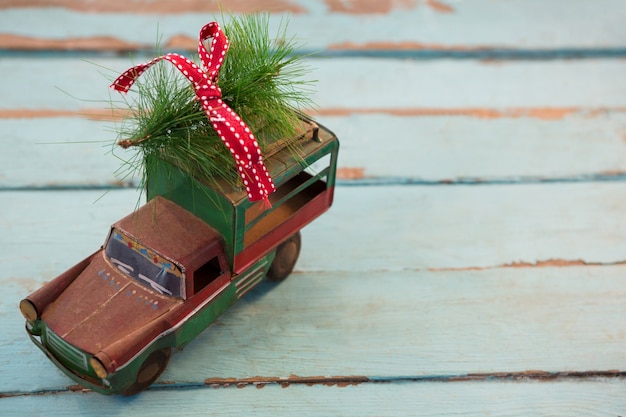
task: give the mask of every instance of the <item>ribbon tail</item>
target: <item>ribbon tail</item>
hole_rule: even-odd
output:
[[[263,200],[262,201],[261,206],[263,209],[264,210],[268,210],[272,208],[272,205],[269,199],[269,196],[265,196]]]
[[[240,166],[240,173],[244,183],[249,200],[253,202],[255,201],[264,200],[264,205],[271,209],[271,204],[269,200],[269,195],[275,191],[275,186],[265,166],[262,161],[246,166]]]

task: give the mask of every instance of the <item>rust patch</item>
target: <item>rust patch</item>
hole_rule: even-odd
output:
[[[64,50],[87,51],[108,51],[112,50],[119,51],[130,51],[138,49],[142,46],[132,42],[128,42],[109,36],[101,36],[82,38],[50,39],[46,38],[39,38],[8,34],[0,34],[0,48],[8,50]]]
[[[558,120],[581,110],[576,108],[532,108],[530,109],[525,109],[529,112],[528,117],[536,118],[546,120]]]
[[[330,12],[360,15],[367,14],[387,14],[397,9],[408,10],[415,8],[418,4],[418,0],[324,0]],[[439,0],[421,0],[426,6],[439,13],[451,13],[455,11],[453,7]]]
[[[607,170],[599,172],[599,174],[608,177],[617,177],[626,175],[626,171],[614,170]]]
[[[354,114],[386,114],[396,116],[412,117],[423,116],[462,116],[488,119],[509,118],[533,118],[545,120],[560,120],[571,114],[582,113],[588,110],[576,107],[556,108],[545,107],[547,108],[517,108],[505,109],[483,108],[327,108],[319,109],[315,112],[320,115],[329,116],[348,116]],[[626,111],[624,108],[614,108],[609,111]]]
[[[455,9],[451,6],[440,1],[436,0],[425,0],[426,5],[430,7],[432,9],[438,12],[443,13],[453,13]]]
[[[72,117],[78,117],[101,121],[114,121],[122,119],[130,115],[130,111],[121,110],[121,109],[112,110],[98,109],[82,109],[77,111],[69,110],[37,109],[0,109],[0,119],[20,119],[43,118]]]
[[[174,35],[166,42],[163,49],[169,49],[190,50],[192,51],[196,49],[198,44],[198,40],[188,36],[184,35]]]
[[[484,108],[324,108],[307,111],[306,113],[319,116],[334,116],[345,117],[353,115],[360,115],[379,114],[402,117],[472,117],[486,119],[511,118],[532,118],[544,120],[559,120],[574,114],[579,114],[585,117],[591,117],[609,112],[614,112],[626,113],[626,107],[617,107],[597,109],[570,107],[562,108],[516,108],[506,109]],[[115,121],[129,116],[131,111],[123,109],[92,109],[86,108],[79,110],[29,109],[0,109],[0,119],[21,118],[81,117],[94,120],[109,121]]]
[[[73,392],[79,392],[86,393],[91,392],[93,391],[80,385],[76,384],[77,385],[70,385],[66,387],[68,391]]]
[[[276,384],[286,388],[293,384],[303,384],[308,386],[319,385],[346,387],[352,385],[356,385],[371,381],[367,376],[321,376],[303,377],[295,375],[291,375],[288,377],[265,377],[259,376],[247,378],[210,378],[205,380],[203,384],[213,387],[229,387],[234,386],[238,388],[242,388],[250,386],[254,386],[258,388],[262,388],[269,384]]]
[[[336,13],[357,14],[386,14],[397,8],[404,9],[413,9],[416,5],[416,0],[324,0],[330,12]]]
[[[502,267],[507,268],[518,268],[541,267],[556,267],[579,266],[586,266],[591,265],[583,260],[575,260],[553,259],[548,260],[538,261],[534,263],[524,262],[511,262],[513,263],[503,265]]]
[[[402,41],[398,42],[382,41],[375,41],[363,43],[356,43],[347,41],[345,42],[337,43],[328,45],[328,50],[398,50],[402,51],[411,50],[425,50],[448,51],[461,51],[465,52],[472,51],[483,51],[492,49],[495,47],[481,46],[472,46],[448,45],[428,43],[424,43],[412,41]]]
[[[343,167],[341,168],[337,168],[336,173],[336,177],[339,179],[351,180],[356,179],[361,179],[365,178],[365,169],[362,167]]]
[[[222,0],[218,2],[202,0],[179,0],[174,2],[167,0],[135,0],[131,1],[123,0],[93,1],[58,0],[3,0],[0,9],[17,8],[36,8],[57,7],[85,13],[125,13],[148,14],[214,13],[225,11],[233,13],[269,12],[278,13],[303,13],[307,10],[299,5],[287,0],[272,0],[260,2],[245,0]]]
[[[622,261],[608,262],[589,262],[581,260],[548,259],[550,260],[541,260],[534,262],[527,262],[523,261],[497,265],[493,266],[478,266],[456,267],[430,268],[426,268],[425,270],[433,272],[454,271],[480,271],[505,268],[535,268],[558,267],[598,266],[621,266],[626,265],[626,260]]]

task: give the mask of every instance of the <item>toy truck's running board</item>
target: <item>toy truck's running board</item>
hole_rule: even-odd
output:
[[[209,180],[192,177],[181,169],[162,159],[155,160],[146,165],[151,168],[147,173],[147,186],[148,200],[160,195],[176,203],[196,215],[221,233],[224,239],[226,255],[232,271],[236,274],[240,273],[329,208],[333,201],[337,156],[339,143],[336,137],[329,129],[303,117],[301,132],[295,147],[283,147],[280,141],[270,145],[266,153],[265,162],[278,190],[270,196],[271,209],[264,207],[262,202],[251,203],[243,189],[234,187],[225,181],[213,179]]]

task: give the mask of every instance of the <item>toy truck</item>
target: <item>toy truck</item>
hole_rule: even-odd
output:
[[[166,368],[173,348],[181,348],[191,341],[220,315],[259,283],[265,275],[274,280],[284,279],[294,268],[300,249],[300,229],[327,210],[332,204],[339,142],[331,131],[304,117],[297,151],[278,146],[266,151],[265,163],[278,189],[270,197],[271,207],[247,200],[245,191],[228,184],[209,185],[201,179],[192,177],[179,168],[163,160],[153,161],[147,174],[147,203],[113,225],[103,246],[97,251],[21,301],[20,309],[26,320],[26,329],[32,340],[64,373],[80,384],[100,393],[132,395],[148,388]]]

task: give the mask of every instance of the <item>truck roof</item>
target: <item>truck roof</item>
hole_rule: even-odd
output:
[[[206,261],[205,253],[214,251],[214,246],[220,245],[221,235],[213,228],[196,216],[174,203],[160,196],[156,196],[134,212],[115,223],[113,227],[125,233],[142,244],[154,250],[164,257],[177,263],[185,269],[195,269]]]

